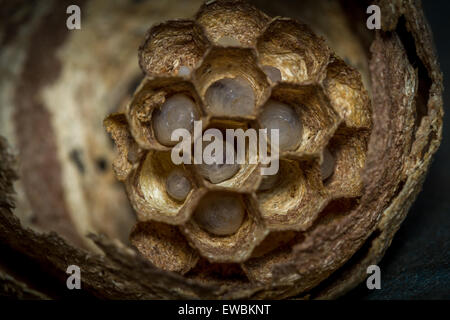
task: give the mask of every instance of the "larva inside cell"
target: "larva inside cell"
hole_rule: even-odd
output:
[[[182,128],[186,129],[190,132],[193,132],[194,125],[194,121],[198,119],[199,115],[194,101],[186,95],[181,93],[178,93],[168,98],[159,109],[155,109],[153,113],[152,120],[153,128],[156,138],[162,145],[169,146],[175,145],[178,141],[172,141],[171,138],[172,133],[175,129]]]
[[[205,96],[206,104],[211,113],[217,116],[248,116],[253,114],[256,101],[255,100],[255,95],[252,87],[248,80],[241,77],[237,77],[233,78],[223,78],[211,84],[207,90]]]
[[[215,235],[224,236],[231,235],[237,232],[243,222],[245,214],[244,206],[239,196],[226,193],[214,193],[206,196],[200,203],[195,212],[194,216],[195,220],[201,228],[210,233]]]
[[[176,200],[181,201],[185,200],[192,188],[191,182],[186,175],[181,169],[175,169],[171,171],[166,179],[166,190],[169,195]]]
[[[301,143],[302,131],[303,127],[299,116],[293,107],[287,104],[271,99],[263,107],[259,120],[262,128],[267,128],[269,136],[272,129],[279,129],[279,147],[280,151],[296,150]]]

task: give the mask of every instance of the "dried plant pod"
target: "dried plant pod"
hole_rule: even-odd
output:
[[[431,34],[419,5],[413,1],[396,1],[393,7],[382,1],[382,31],[353,30],[340,23],[342,38],[334,28],[335,21],[352,23],[365,8],[358,1],[346,13],[339,2],[327,7],[328,1],[306,0],[299,4],[304,9],[293,13],[308,20],[310,27],[291,18],[271,18],[254,7],[240,0],[216,0],[203,5],[193,20],[170,21],[151,28],[140,49],[139,62],[145,76],[123,113],[109,115],[104,124],[118,148],[114,171],[118,180],[124,181],[129,199],[139,219],[129,239],[140,254],[117,241],[94,235],[89,236],[105,254],[88,253],[68,244],[55,234],[41,234],[23,227],[13,214],[12,181],[17,178],[5,141],[0,138],[0,190],[0,240],[65,281],[68,258],[82,269],[86,291],[100,298],[229,299],[337,298],[365,279],[367,265],[379,263],[420,189],[429,165],[442,137],[442,77],[433,49]],[[175,166],[169,157],[172,147],[158,142],[152,128],[152,115],[169,97],[181,93],[193,100],[203,121],[202,131],[220,124],[220,128],[260,128],[259,117],[266,102],[272,99],[292,106],[302,122],[302,137],[295,150],[281,152],[279,177],[258,191],[264,183],[259,164],[231,179],[215,184],[202,179],[190,165]],[[208,109],[206,92],[218,79],[244,77],[253,89],[255,105],[253,111],[246,115],[215,114]],[[213,195],[219,199],[238,198],[245,213],[237,210],[230,225],[215,233],[196,221],[196,211],[201,209],[202,201]],[[52,186],[60,182],[61,168],[70,173],[68,166],[55,155],[56,146],[45,142],[45,163],[34,164],[24,158],[28,174],[19,180],[26,188],[33,210],[47,214],[48,210],[29,193],[36,181],[43,181],[45,168],[52,167]],[[38,88],[22,86],[17,91],[16,103],[24,117],[15,116],[17,128],[53,128],[45,120],[46,113],[39,113],[42,118],[33,118],[27,104],[41,108],[42,104],[36,97],[52,95],[54,88],[40,84]],[[185,199],[176,199],[167,192],[167,179],[173,170],[183,170],[192,186]],[[24,32],[19,32],[20,43],[30,43],[25,59],[23,83],[29,86],[31,66],[43,67],[35,56],[37,43]],[[65,238],[84,240],[85,229],[72,226],[76,218],[68,215],[59,231]],[[7,136],[18,142],[25,155],[33,154],[33,143],[26,143],[31,136],[18,130],[19,136]],[[57,188],[44,196],[62,218],[67,203],[60,204],[53,195],[66,194]],[[334,158],[332,174],[321,173],[327,149]],[[59,44],[54,43],[49,56],[51,63]],[[329,44],[310,30],[320,30]],[[104,84],[114,83],[100,72]],[[50,116],[57,115],[57,108],[48,108]],[[76,105],[73,94],[63,96]],[[99,80],[86,78],[94,88]],[[271,76],[267,66],[280,72]],[[57,141],[64,141],[69,135],[61,134]],[[2,100],[5,106],[14,105],[8,100]],[[105,281],[97,281],[100,273]]]

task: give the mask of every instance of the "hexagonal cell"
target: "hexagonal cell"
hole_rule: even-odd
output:
[[[363,128],[367,129],[371,128],[372,123],[371,118],[371,109],[370,100],[367,92],[363,85],[361,77],[358,71],[346,65],[345,62],[336,57],[333,62],[329,64],[327,71],[327,76],[324,82],[325,90],[333,107],[344,120],[347,127],[352,128]]]
[[[177,227],[157,222],[152,221],[150,222],[141,222],[135,225],[130,235],[130,241],[138,250],[141,254],[157,267],[166,270],[184,274],[193,268],[196,264],[199,258],[198,254],[195,249],[189,246],[184,237]]]
[[[249,199],[253,196],[246,194],[241,194],[223,191],[209,191],[201,200],[196,208],[194,215],[186,224],[181,227],[192,246],[198,249],[200,254],[212,262],[241,262],[247,259],[253,249],[265,236],[267,232],[254,204]]]
[[[293,258],[292,247],[300,243],[304,240],[304,236],[301,232],[286,231],[282,232],[271,232],[255,249],[251,257],[241,265],[243,269],[250,281],[260,283],[267,283],[273,280],[273,270],[276,265],[281,264],[285,264]]]
[[[323,92],[321,87],[314,85],[299,85],[282,82],[273,87],[271,99],[261,108],[258,120],[259,128],[278,128],[280,137],[280,154],[290,157],[302,158],[300,157],[310,158],[318,155],[326,145],[338,126],[341,120],[338,115],[329,104],[327,99]],[[298,119],[294,119],[297,115]]]
[[[257,36],[261,33],[265,26],[270,21],[269,17],[245,1],[239,0],[219,0],[217,1],[208,1],[202,6],[196,16],[197,22],[205,28],[208,37],[215,45],[238,45],[248,47],[253,47],[256,43]]]
[[[199,62],[209,46],[209,42],[202,28],[196,22],[188,20],[173,20],[154,26],[148,31],[145,39],[139,50],[139,64],[144,73],[151,77],[160,76],[173,76],[177,75],[181,68],[183,76],[186,70],[193,70]]]
[[[282,230],[304,230],[309,227],[326,204],[326,194],[321,182],[318,163],[313,161],[299,161],[288,159],[280,159],[279,166],[278,179],[273,183],[271,187],[261,190],[256,193],[257,205],[268,229],[277,231]]]
[[[191,175],[190,171],[184,169],[182,165],[178,166],[171,161],[171,152],[148,151],[145,157],[138,167],[126,181],[127,192],[133,207],[136,210],[139,221],[144,221],[153,220],[175,225],[183,223],[188,220],[195,206],[205,191],[199,188],[195,178]],[[184,173],[184,178],[188,180],[191,185],[191,189],[187,194],[185,199],[180,201],[173,197],[168,190],[168,179],[174,171]]]
[[[104,121],[104,125],[107,131],[115,142],[118,149],[118,154],[116,155],[112,165],[114,172],[118,180],[123,181],[125,180],[133,169],[137,165],[143,154],[143,152],[135,142],[131,134],[125,114],[121,113],[115,113],[107,117]]]
[[[243,48],[234,48],[212,47],[208,52],[199,68],[194,72],[193,79],[197,89],[204,102],[206,112],[213,117],[226,118],[230,118],[239,120],[254,119],[257,113],[257,107],[265,102],[270,94],[270,86],[266,75],[257,65],[257,60],[254,50]]]
[[[202,103],[191,83],[181,78],[162,78],[150,79],[146,78],[139,86],[130,103],[127,107],[126,113],[132,135],[141,148],[159,150],[169,150],[169,147],[178,142],[170,143],[170,136],[173,129],[183,127],[192,132],[194,125],[193,121],[201,119],[203,113],[201,108]]]
[[[368,140],[370,133],[364,130],[353,130],[345,127],[341,127],[330,141],[328,148],[335,159],[335,165],[333,174],[324,182],[326,190],[329,194],[329,197],[333,199],[340,197],[356,197],[362,195],[363,183],[361,175],[365,164]]]
[[[207,127],[206,133],[208,129],[216,129],[220,131],[222,139],[224,139],[224,150],[223,154],[225,163],[227,147],[232,147],[235,155],[235,164],[229,164],[208,165],[204,164],[194,164],[190,166],[203,181],[203,185],[210,190],[222,190],[226,189],[230,191],[251,192],[256,191],[257,186],[259,185],[260,177],[256,171],[258,158],[257,149],[253,150],[253,163],[250,163],[250,143],[255,149],[258,143],[251,143],[249,139],[245,137],[245,131],[248,127],[247,123],[228,120],[212,120]],[[245,146],[245,164],[237,164],[238,150],[238,139],[234,134],[234,144],[230,144],[226,143],[226,129],[242,130]],[[203,148],[205,148],[209,142],[202,142]],[[258,137],[256,137],[256,142]]]
[[[307,25],[291,19],[285,18],[275,18],[267,27],[264,32],[257,40],[257,49],[259,53],[259,60],[261,65],[274,67],[280,70],[281,74],[282,80],[295,83],[318,82],[325,76],[325,70],[330,58],[331,50],[325,43],[324,39],[314,34]]]

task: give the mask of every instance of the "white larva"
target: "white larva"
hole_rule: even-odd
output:
[[[300,119],[294,108],[288,105],[272,99],[270,99],[264,106],[259,119],[262,128],[267,128],[270,137],[270,129],[279,129],[279,145],[280,151],[296,150],[301,143],[302,131],[302,124]]]
[[[263,66],[262,69],[269,79],[274,83],[281,81],[282,79],[281,71],[277,68],[272,66],[265,65],[267,66]]]
[[[241,199],[237,196],[230,194],[222,194],[218,193],[209,195],[201,201],[195,212],[194,217],[195,220],[202,229],[214,235],[223,236],[227,236],[236,233],[241,226],[243,222],[245,214],[245,210]]]
[[[166,190],[170,197],[174,198],[176,200],[181,201],[185,200],[190,191],[192,187],[190,180],[188,179],[183,171],[178,169],[174,169],[176,170],[171,171],[168,176],[166,180]]]
[[[153,112],[152,120],[154,132],[157,140],[162,144],[166,146],[172,146],[178,143],[178,141],[171,141],[171,135],[174,130],[180,128],[186,129],[192,133],[194,125],[194,121],[198,119],[198,112],[195,103],[187,96],[183,94],[175,94],[167,99],[161,107]]]
[[[178,76],[187,77],[191,74],[191,69],[189,67],[185,66],[180,66],[179,70],[178,68],[178,72],[177,74]]]
[[[273,175],[261,175],[262,179],[260,184],[258,188],[258,191],[266,191],[274,188],[276,184],[280,182],[279,179],[280,174],[280,170]],[[268,163],[270,164],[260,164],[263,165],[261,166],[266,168],[270,166],[272,164]]]
[[[215,82],[209,86],[205,94],[206,106],[211,113],[217,116],[248,116],[253,114],[255,106],[255,98],[253,89],[249,82],[240,76],[235,78],[224,78]]]
[[[324,180],[328,178],[333,174],[335,166],[335,159],[333,155],[331,153],[328,148],[325,148],[324,152],[323,153],[323,160],[320,168],[322,180]]]

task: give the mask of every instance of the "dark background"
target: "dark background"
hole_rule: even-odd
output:
[[[443,140],[429,171],[422,191],[413,205],[406,219],[395,236],[392,243],[385,256],[379,264],[381,271],[381,290],[368,290],[364,283],[343,298],[346,299],[450,299],[450,191],[448,185],[450,181],[450,136],[448,128],[449,120],[449,113],[446,107],[450,98],[449,90],[444,90],[444,108],[446,112],[444,118]],[[447,15],[450,11],[450,1],[440,0],[423,0],[423,8],[433,31],[436,47],[444,77],[444,88],[450,88],[449,78],[450,72],[450,19]]]

